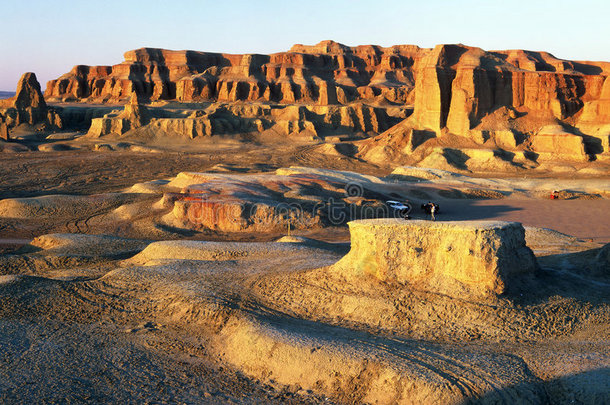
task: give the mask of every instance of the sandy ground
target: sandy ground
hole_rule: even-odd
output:
[[[309,145],[255,146],[237,143],[194,153],[154,153],[73,151],[2,154],[0,199],[68,194],[59,199],[78,211],[60,208],[47,216],[24,210],[29,217],[0,219],[0,241],[3,251],[0,262],[0,400],[7,403],[38,402],[213,403],[467,403],[604,403],[610,383],[609,322],[610,280],[606,269],[597,267],[600,245],[610,241],[608,196],[584,194],[575,199],[555,200],[544,198],[547,187],[555,187],[556,177],[525,184],[481,184],[478,180],[388,183],[385,188],[411,191],[415,202],[432,199],[441,205],[440,220],[511,220],[576,236],[572,237],[530,228],[527,235],[539,257],[543,272],[525,282],[515,294],[485,302],[457,299],[421,291],[410,291],[381,283],[350,283],[328,270],[349,248],[346,244],[301,240],[288,244],[269,242],[282,235],[242,235],[234,240],[260,241],[256,243],[219,242],[215,244],[171,239],[218,239],[217,235],[151,231],[147,218],[160,195],[154,194],[137,201],[122,191],[139,182],[175,177],[179,172],[213,170],[219,164],[235,173],[260,173],[294,165],[353,171],[384,177],[391,171],[356,160],[315,153]],[[329,242],[350,241],[346,226],[295,232]],[[126,223],[109,223],[107,213],[132,203],[141,228]],[[566,179],[580,187],[604,188],[607,180]],[[101,234],[108,233],[133,239],[82,237],[75,233]],[[498,198],[463,198],[474,189]],[[71,233],[67,236],[39,237],[53,232]],[[416,205],[415,218],[426,218]],[[509,187],[513,195],[501,195]]]
[[[610,200],[605,199],[593,200],[560,200],[509,198],[499,200],[445,200],[442,206],[442,213],[439,218],[445,220],[468,220],[489,219],[520,222],[527,226],[547,228],[584,239],[605,243],[610,243]]]

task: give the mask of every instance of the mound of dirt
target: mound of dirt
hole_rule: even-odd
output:
[[[45,254],[57,253],[77,255],[87,255],[100,257],[127,254],[131,252],[137,252],[145,248],[149,242],[135,239],[128,239],[105,235],[69,234],[47,234],[35,238],[30,244],[31,246],[45,250]]]
[[[275,255],[288,255],[307,250],[308,249],[297,244],[275,244],[251,242],[214,242],[192,241],[158,241],[150,244],[140,253],[129,260],[129,263],[140,264],[155,263],[159,261],[165,261],[178,260],[187,261],[191,260],[202,261],[214,261],[243,260],[260,259]]]
[[[24,218],[79,217],[83,215],[91,214],[112,207],[117,207],[121,205],[137,199],[137,195],[122,193],[107,193],[105,194],[85,196],[67,195],[47,195],[38,197],[6,199],[0,201],[0,217],[9,218]]]

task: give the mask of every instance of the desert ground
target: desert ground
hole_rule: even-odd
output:
[[[547,53],[496,51],[453,45],[426,50],[409,46],[351,48],[327,40],[315,46],[296,45],[290,52],[271,55],[222,55],[143,48],[125,53],[125,62],[111,67],[77,67],[48,84],[44,96],[34,75],[25,73],[14,96],[0,104],[0,348],[0,400],[4,403],[346,403],[411,404],[607,403],[610,393],[610,179],[607,64],[559,61]],[[573,85],[586,92],[572,98],[554,91],[517,99],[519,85],[529,92],[543,74],[549,87]],[[388,200],[410,205],[409,219],[400,213]],[[421,206],[429,202],[439,204],[434,220]],[[336,75],[328,75],[313,57],[335,67]],[[493,80],[512,81],[513,97],[503,97],[509,89]],[[136,80],[124,72],[152,71]],[[371,82],[357,87],[356,72]],[[454,83],[443,88],[445,74]],[[165,77],[161,62],[172,75]]]
[[[73,151],[10,154],[3,158],[0,210],[2,217],[2,351],[4,356],[2,397],[3,401],[84,401],[253,403],[390,402],[402,396],[427,401],[479,400],[492,402],[509,398],[534,402],[604,401],[608,389],[608,268],[590,272],[584,269],[609,239],[608,179],[538,178],[500,179],[459,176],[434,180],[407,178],[359,162],[333,159],[309,151],[309,146],[263,148],[255,155],[239,144],[222,152],[172,152],[152,153]],[[407,292],[369,280],[366,285],[353,286],[322,271],[340,260],[349,250],[350,235],[345,225],[292,230],[287,240],[287,228],[248,232],[190,232],[160,225],[168,209],[152,210],[164,193],[131,193],[135,184],[188,172],[213,172],[240,176],[273,175],[277,169],[297,166],[321,175],[365,173],[388,181],[375,187],[408,191],[414,204],[430,199],[440,204],[439,221],[497,220],[518,221],[526,226],[526,241],[536,254],[543,269],[522,291],[489,302],[440,296],[424,291]],[[569,199],[551,200],[543,191],[560,187],[581,190]],[[402,374],[415,378],[413,387],[379,385],[379,378],[395,379]],[[132,204],[138,207],[136,217],[116,215]],[[74,200],[54,204],[53,200],[68,195]],[[415,209],[412,216],[424,219],[427,215]]]

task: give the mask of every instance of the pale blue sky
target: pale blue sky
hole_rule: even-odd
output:
[[[115,64],[121,62],[125,51],[143,46],[234,53],[267,53],[284,51],[296,43],[313,44],[328,38],[348,45],[375,44],[387,46],[394,44],[413,44],[428,48],[440,43],[462,43],[487,49],[513,49],[546,50],[561,58],[580,60],[610,60],[610,3],[606,0],[505,1],[475,0],[453,1],[326,0],[294,1],[282,0],[146,1],[115,0],[105,1],[0,0],[1,17],[0,30],[0,90],[14,90],[19,76],[26,71],[35,71],[44,89],[47,81],[68,71],[76,64]]]

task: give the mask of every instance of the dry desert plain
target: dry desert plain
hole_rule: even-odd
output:
[[[545,52],[484,50],[462,45],[440,45],[430,50],[410,45],[349,47],[328,40],[312,46],[296,45],[289,51],[270,55],[238,55],[145,48],[126,52],[124,62],[113,66],[79,66],[47,84],[44,95],[34,73],[24,73],[13,97],[0,101],[0,399],[4,403],[411,403],[607,403],[610,393],[610,63],[560,60]],[[388,203],[391,199],[412,205],[411,219],[403,219]],[[434,221],[419,207],[430,200],[441,206]]]

